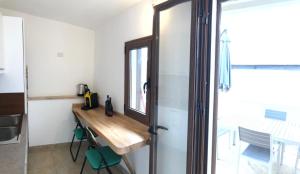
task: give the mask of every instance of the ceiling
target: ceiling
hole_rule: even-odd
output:
[[[128,8],[143,0],[0,0],[0,7],[18,11],[30,14],[37,16],[48,18],[69,23],[80,26],[89,28],[94,29],[106,20],[112,17],[117,15]]]

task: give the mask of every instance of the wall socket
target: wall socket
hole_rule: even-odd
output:
[[[64,53],[62,52],[58,52],[57,55],[57,57],[61,57],[60,58],[64,57]]]

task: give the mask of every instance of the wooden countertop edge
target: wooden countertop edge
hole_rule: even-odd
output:
[[[105,139],[105,140],[108,144],[113,150],[115,152],[120,155],[123,155],[136,150],[149,144],[147,142],[150,140],[145,140],[132,145],[131,147],[119,147],[113,144],[110,140],[110,139],[105,136],[100,132],[91,125],[88,123],[91,129],[92,128],[99,136],[100,134],[102,138]]]
[[[83,98],[75,95],[61,95],[59,96],[42,96],[28,97],[29,102],[30,101],[45,100],[55,100],[70,99],[76,99]]]

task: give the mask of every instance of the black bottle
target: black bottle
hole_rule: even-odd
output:
[[[108,94],[107,97],[107,98],[105,102],[105,114],[108,116],[113,116],[113,107],[111,101],[111,96],[110,98]]]

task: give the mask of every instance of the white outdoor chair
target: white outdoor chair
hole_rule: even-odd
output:
[[[247,158],[245,159],[251,160],[259,164],[263,164],[267,166],[268,170],[268,173],[271,174],[272,172],[272,163],[273,159],[272,146],[272,139],[270,134],[260,132],[241,127],[238,128],[240,142],[242,142],[248,143],[247,147],[241,153],[241,143],[240,143],[239,148],[239,152],[237,169],[237,173],[239,173],[239,161],[241,156]]]

